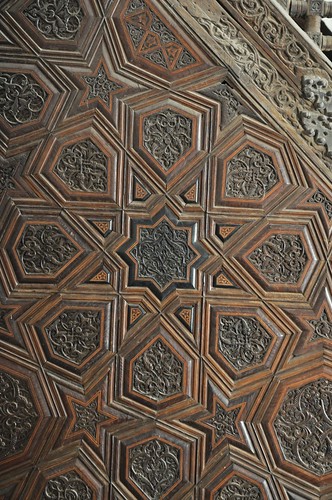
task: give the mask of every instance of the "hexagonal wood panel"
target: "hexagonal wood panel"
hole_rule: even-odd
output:
[[[3,0],[0,19],[0,499],[157,500],[315,500],[332,498],[332,242],[332,201],[330,151],[331,68],[273,0],[232,0],[199,2],[181,0]]]

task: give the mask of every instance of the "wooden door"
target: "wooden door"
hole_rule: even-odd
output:
[[[0,179],[0,356],[0,499],[228,499],[328,499],[332,496],[331,253],[330,114],[331,96],[329,64],[271,0],[208,2],[149,0],[20,0],[2,2],[0,40],[0,112],[1,134]]]

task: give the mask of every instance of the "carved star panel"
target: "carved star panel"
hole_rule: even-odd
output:
[[[193,2],[189,0],[4,0],[0,14],[0,499],[160,500],[229,499],[317,500],[331,497],[332,374],[332,285],[331,70],[326,61],[271,0]]]

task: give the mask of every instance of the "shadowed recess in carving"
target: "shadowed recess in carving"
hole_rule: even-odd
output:
[[[15,126],[22,125],[38,118],[44,106],[48,96],[47,92],[42,88],[30,74],[2,72],[0,74],[0,114],[10,125]]]
[[[174,280],[187,280],[187,265],[195,258],[195,254],[188,245],[188,230],[180,229],[174,229],[166,220],[162,220],[155,228],[140,228],[139,233],[139,242],[130,252],[138,264],[138,276],[141,278],[151,278],[161,289]]]
[[[34,224],[30,224],[25,227],[20,241],[17,247],[17,252],[20,258],[24,270],[26,274],[53,274],[63,267],[78,251],[77,247],[68,239],[58,226],[52,225]]]
[[[23,451],[27,444],[33,432],[35,426],[38,419],[38,415],[27,383],[23,380],[14,377],[0,370],[0,459]]]
[[[262,362],[270,346],[272,339],[271,335],[265,330],[256,318],[251,317],[229,316],[219,316],[218,335],[218,347],[220,352],[231,365],[237,370],[245,369],[256,365]]]
[[[308,259],[301,239],[299,235],[289,234],[277,234],[272,236],[250,254],[249,259],[255,266],[260,273],[269,281],[273,283],[283,283],[296,284],[299,280],[303,272]]]
[[[81,26],[81,23],[84,15],[78,0],[36,0],[31,3],[28,6],[24,11],[25,16],[33,23],[40,33],[48,39],[55,40],[73,40],[76,36]]]
[[[73,191],[92,192],[104,192],[107,190],[108,168],[108,161],[107,156],[89,139],[85,140],[63,148],[53,170],[68,187]]]
[[[231,160],[227,162],[226,185],[226,196],[237,198],[261,199],[275,186],[279,179],[276,169],[270,156],[257,150],[252,147],[247,147],[234,156]]]
[[[283,454],[286,459],[304,468],[308,471],[320,476],[332,472],[332,451],[331,446],[332,424],[332,381],[322,378],[298,388],[288,391],[274,421],[274,428]]]
[[[150,500],[158,500],[177,482],[180,477],[180,450],[158,439],[154,439],[130,449],[129,462],[129,477]]]
[[[13,181],[13,177],[17,166],[16,162],[4,159],[0,159],[0,195],[7,189],[12,189],[16,186],[15,185]]]
[[[88,100],[96,98],[101,98],[109,107],[110,101],[110,93],[120,89],[122,87],[117,83],[109,79],[105,70],[103,64],[101,64],[96,75],[97,76],[84,76],[83,78],[88,86],[89,90],[87,97]]]
[[[62,499],[93,500],[93,494],[90,488],[81,478],[75,471],[70,471],[70,472],[57,476],[49,480],[46,486],[42,495],[42,500],[57,500]]]
[[[183,381],[183,363],[175,356],[171,350],[162,340],[158,339],[155,343],[148,348],[134,363],[133,368],[133,390],[156,401],[158,401],[178,393],[182,393]]]
[[[144,118],[143,127],[143,140],[144,146],[156,161],[166,170],[170,169],[190,148],[192,144],[192,120],[170,109],[167,109],[148,116]]]
[[[0,328],[1,328],[5,330],[7,330],[7,327],[5,319],[4,319],[6,315],[6,311],[1,309],[0,310]]]
[[[99,345],[100,340],[101,318],[100,311],[86,310],[82,311],[70,310],[64,310],[52,323],[45,327],[45,331],[47,335],[54,353],[66,360],[79,365],[91,354],[96,350]]]
[[[263,496],[261,491],[258,486],[240,477],[235,475],[214,495],[214,500],[241,500],[239,499],[248,500],[263,500]]]

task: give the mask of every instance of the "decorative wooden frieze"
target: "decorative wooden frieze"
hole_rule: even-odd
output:
[[[273,51],[287,67],[295,73],[298,67],[305,68],[317,67],[318,65],[309,52],[304,43],[300,41],[295,30],[280,21],[277,10],[272,9],[264,0],[256,0],[252,2],[240,0],[227,0],[240,14],[242,19],[244,19]],[[314,0],[313,4],[320,2],[322,0]]]
[[[251,38],[237,28],[233,19],[226,10],[220,7],[220,15],[218,21],[207,16],[191,14],[194,18],[224,50],[242,71],[250,77],[252,81],[268,100],[274,104],[279,111],[312,146],[311,136],[316,136],[317,156],[326,158],[328,166],[332,168],[329,160],[331,156],[328,136],[330,135],[329,115],[320,114],[317,124],[313,127],[315,109],[312,103],[302,99],[301,92],[292,86],[285,78],[277,66],[273,64],[260,47],[254,44]],[[265,9],[271,10],[260,0],[248,6],[237,0],[230,0],[236,7],[247,15],[249,22],[254,24],[255,32],[260,33],[264,41],[268,41],[274,48],[278,46],[277,54],[282,54],[281,61],[290,63],[294,70],[297,66],[295,57],[299,56],[307,71],[318,64],[312,58],[308,57],[308,52],[285,27],[279,28],[279,20],[274,15],[273,31],[270,29]],[[290,47],[294,48],[295,55]],[[189,12],[195,11],[193,7]],[[304,77],[304,81],[308,78]]]
[[[302,87],[303,97],[312,104],[312,110],[303,110],[303,112],[299,106],[299,111],[300,121],[306,135],[313,138],[313,139],[318,146],[324,146],[328,157],[332,159],[332,119],[331,115],[332,111],[332,87],[330,87],[327,79],[315,76],[316,75],[308,75],[302,78]]]
[[[198,23],[205,28],[205,29],[237,64],[243,71],[251,77],[253,82],[262,92],[266,97],[276,105],[280,112],[286,116],[294,124],[298,123],[294,112],[298,96],[288,83],[279,73],[275,66],[250,42],[245,37],[234,25],[233,19],[221,8],[222,14],[217,22],[207,17],[193,16]],[[268,80],[264,75],[269,74]]]

